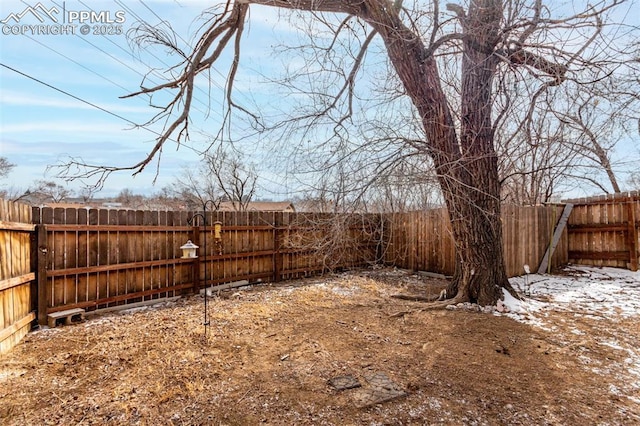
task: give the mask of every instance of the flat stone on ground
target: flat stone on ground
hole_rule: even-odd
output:
[[[357,391],[354,395],[355,404],[358,408],[362,408],[388,401],[406,395],[406,393],[400,386],[395,383],[383,372],[378,372],[365,376],[365,378],[367,385]]]
[[[337,390],[340,391],[360,387],[361,385],[357,378],[351,375],[347,375],[343,376],[340,376],[329,379],[328,383]]]

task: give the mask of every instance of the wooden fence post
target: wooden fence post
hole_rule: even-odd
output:
[[[280,243],[281,235],[281,229],[280,229],[282,222],[282,212],[274,212],[273,223],[274,252],[273,257],[273,281],[278,283],[281,279],[282,274],[281,270],[282,262],[282,255],[280,251],[281,241]]]
[[[207,253],[204,253],[204,248],[200,241],[200,229],[198,225],[193,225],[191,233],[191,241],[195,244],[199,246],[199,256],[193,259],[192,264],[192,269],[193,293],[197,295],[200,290],[200,257],[204,257],[204,261],[207,262]],[[207,277],[204,277],[206,283]]]
[[[49,298],[50,294],[47,288],[47,268],[48,246],[46,225],[40,224],[36,226],[36,242],[34,252],[34,256],[37,256],[37,267],[36,271],[37,291],[37,313],[38,324],[43,325],[47,325],[47,311],[49,304]]]
[[[274,266],[273,264],[274,278],[274,282],[279,282],[281,279],[281,269],[282,257],[280,251],[280,227],[276,224],[274,231],[274,253],[273,258]]]
[[[637,249],[638,245],[638,230],[636,222],[635,208],[635,204],[632,200],[627,203],[628,218],[627,223],[628,228],[627,233],[629,253],[629,260],[630,258],[629,269],[632,271],[638,271],[638,253]]]

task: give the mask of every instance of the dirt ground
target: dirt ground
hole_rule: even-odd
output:
[[[87,317],[86,322],[31,333],[9,353],[0,357],[0,423],[4,425],[138,424],[213,425],[421,425],[426,424],[507,425],[621,425],[640,424],[639,391],[628,388],[628,360],[619,349],[596,343],[600,333],[640,341],[640,328],[636,318],[614,319],[567,312],[549,312],[546,322],[554,325],[547,330],[520,323],[505,316],[460,310],[418,311],[423,304],[389,297],[397,293],[434,294],[447,283],[443,281],[392,269],[354,271],[325,277],[226,291],[208,300],[210,325],[205,339],[203,296],[193,296],[144,308]],[[339,390],[348,384],[361,386]]]

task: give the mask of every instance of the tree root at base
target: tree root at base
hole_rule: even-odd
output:
[[[420,308],[406,311],[401,311],[390,315],[391,318],[395,318],[402,317],[406,315],[414,313],[434,310],[445,309],[450,305],[455,305],[461,303],[468,302],[469,300],[467,297],[459,296],[454,297],[454,298],[441,301],[429,301],[428,304]]]
[[[438,300],[439,296],[438,295],[428,296],[427,297],[415,295],[401,294],[394,294],[396,295],[391,295],[390,297],[398,299],[419,302],[433,302]]]

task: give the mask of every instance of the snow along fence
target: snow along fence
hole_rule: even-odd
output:
[[[201,212],[124,210],[81,208],[33,208],[0,200],[0,309],[0,341],[3,351],[15,345],[28,330],[36,318],[40,324],[46,324],[48,315],[72,309],[96,310],[140,303],[197,292],[208,286],[231,286],[239,282],[250,284],[303,277],[333,269],[361,266],[381,261],[404,268],[450,274],[454,271],[455,253],[446,209],[438,209],[412,213],[343,215],[275,212],[208,212],[206,225]],[[503,206],[502,216],[505,262],[509,276],[522,275],[525,263],[535,270],[547,249],[563,206],[541,206],[527,207]],[[551,260],[552,268],[566,263],[568,249],[566,229]],[[180,248],[189,240],[199,246],[197,258],[183,258]]]

